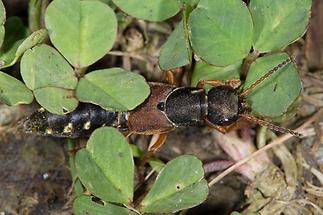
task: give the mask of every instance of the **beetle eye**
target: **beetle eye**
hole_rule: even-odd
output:
[[[157,108],[162,111],[166,110],[165,109],[165,104],[162,100],[162,102],[160,102],[157,104]]]

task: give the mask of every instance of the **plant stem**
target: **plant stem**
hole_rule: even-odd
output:
[[[75,160],[74,145],[75,145],[73,140],[72,139],[68,139],[67,142],[69,153],[68,152],[69,157],[70,173],[71,171],[72,181],[72,187],[74,187],[75,192],[77,196],[82,194],[84,190],[82,185],[79,179],[78,179],[76,170],[75,165]]]
[[[251,65],[257,58],[260,54],[257,50],[252,51],[254,52],[249,53],[247,57],[245,59],[242,66],[241,76],[243,77],[247,77],[246,76],[249,70]]]
[[[77,78],[79,78],[83,77],[88,68],[89,67],[84,67],[80,68],[76,67],[74,68],[74,72]]]

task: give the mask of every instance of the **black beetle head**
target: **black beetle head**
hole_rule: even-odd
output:
[[[235,89],[231,87],[227,86],[218,86],[213,88],[207,93],[208,99],[208,111],[207,120],[213,124],[223,126],[229,125],[235,122],[239,118],[239,114],[243,111],[243,103],[240,98]]]

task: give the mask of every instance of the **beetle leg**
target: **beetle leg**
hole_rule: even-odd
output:
[[[206,118],[205,121],[208,127],[214,128],[215,129],[224,134],[229,132],[237,128],[238,127],[237,123],[234,123],[230,125],[226,126],[222,126],[213,124],[209,121]]]
[[[182,77],[183,72],[182,68],[178,68],[174,70],[170,70],[166,71],[166,79],[169,84],[177,86],[180,86],[181,82],[180,80]]]
[[[124,136],[127,140],[129,138],[132,133],[130,131],[126,131],[124,132],[123,133]]]
[[[150,144],[148,148],[148,153],[154,154],[165,142],[167,137],[167,134],[166,133],[162,133],[160,134],[156,134],[158,135],[157,140],[154,140],[156,136],[154,134],[153,136]]]
[[[145,164],[152,155],[165,143],[167,136],[167,134],[165,133],[162,133],[158,134],[154,134],[152,138],[150,144],[146,153],[145,153],[143,158],[142,158],[140,166],[144,166]]]
[[[232,79],[228,80],[200,80],[197,85],[198,88],[203,88],[205,84],[208,84],[214,86],[230,86],[235,89],[236,88],[240,86],[241,82],[239,79]]]
[[[173,72],[171,70],[167,70],[169,71],[166,71],[166,79],[169,84],[174,85],[175,85],[175,78]]]
[[[228,132],[226,127],[217,125],[215,125],[211,127],[222,133],[223,134],[227,133]]]
[[[149,146],[147,151],[144,155],[139,166],[144,166],[145,164],[152,155],[165,143],[167,137],[167,133],[161,133],[153,135]]]

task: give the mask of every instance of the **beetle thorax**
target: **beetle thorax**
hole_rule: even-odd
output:
[[[206,115],[206,108],[205,93],[204,89],[198,88],[184,87],[180,87],[171,92],[167,98],[165,104],[165,113],[168,118],[174,125],[179,126],[198,126],[204,124],[204,119]]]

